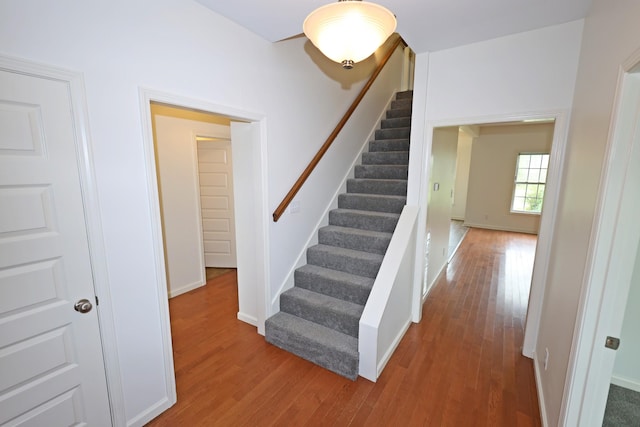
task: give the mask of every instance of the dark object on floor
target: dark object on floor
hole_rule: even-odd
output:
[[[635,391],[611,384],[603,423],[603,427],[636,427],[640,426],[640,393]]]

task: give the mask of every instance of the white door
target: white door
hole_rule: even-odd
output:
[[[205,267],[215,267],[236,268],[235,220],[233,190],[233,176],[231,144],[230,140],[210,138],[199,138],[198,143],[198,161],[201,203],[205,262]]]
[[[111,422],[88,245],[78,167],[76,160],[76,137],[68,82],[0,70],[0,426],[61,426],[77,425],[108,426]],[[85,314],[74,310],[74,303],[84,298],[95,307]]]

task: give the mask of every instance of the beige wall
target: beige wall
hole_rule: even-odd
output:
[[[452,206],[452,211],[451,215],[452,219],[461,220],[465,220],[466,202],[467,198],[472,145],[473,140],[473,136],[462,130],[460,130],[458,138],[455,173],[454,196]]]
[[[514,213],[510,212],[514,181],[515,168],[518,154],[526,152],[533,153],[549,152],[552,144],[554,124],[550,123],[543,124],[495,125],[480,126],[480,137],[475,138],[472,149],[465,217],[465,224],[474,227],[530,233],[538,233],[540,215]]]
[[[189,117],[189,114],[171,114],[173,111],[161,110],[162,113],[168,113],[172,116],[157,114],[159,110],[152,108],[158,184],[162,222],[165,264],[169,297],[173,297],[204,285],[206,281],[202,237],[197,148],[195,139],[195,135],[225,138],[230,138],[230,129],[228,125],[215,124],[224,120],[216,120],[214,115],[203,116],[208,122],[177,117],[175,116]]]
[[[634,52],[640,48],[640,3],[636,0],[594,0],[593,7],[585,24],[565,161],[564,179],[561,185],[561,200],[558,210],[542,309],[539,334],[536,347],[541,403],[546,411],[548,425],[553,426],[558,423],[565,388],[565,384],[579,302],[582,290],[596,201],[613,106],[620,66]],[[544,370],[543,359],[545,348],[549,351],[548,368]]]
[[[426,283],[429,290],[440,273],[446,267],[448,258],[449,237],[451,213],[451,198],[454,186],[454,178],[458,136],[458,127],[434,128],[431,164],[431,177],[429,183],[429,191],[427,215],[427,230],[430,234],[430,241],[428,251],[428,262]],[[434,184],[438,184],[438,190],[434,189]]]

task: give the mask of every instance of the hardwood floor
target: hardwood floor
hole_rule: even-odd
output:
[[[532,361],[521,355],[523,332],[536,240],[532,235],[471,229],[449,265],[445,276],[434,286],[424,306],[422,323],[411,326],[376,384],[360,378],[354,383],[266,343],[253,327],[237,320],[236,272],[227,273],[201,288],[170,300],[178,400],[176,405],[151,422],[151,426],[443,426],[539,426],[540,420]]]

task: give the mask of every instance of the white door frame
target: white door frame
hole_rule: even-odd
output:
[[[0,55],[0,69],[63,82],[68,85],[75,130],[75,144],[77,151],[76,159],[81,185],[81,192],[84,208],[84,212],[95,293],[99,298],[99,305],[96,307],[100,326],[100,332],[112,421],[113,426],[126,426],[124,403],[116,341],[115,327],[105,251],[101,217],[94,168],[84,81],[82,74],[59,68],[11,57]]]
[[[251,225],[257,232],[255,236],[256,259],[246,261],[245,264],[252,265],[264,279],[257,293],[257,332],[264,335],[264,322],[270,311],[266,302],[271,300],[269,280],[268,245],[269,214],[267,186],[266,121],[263,115],[219,105],[208,102],[144,88],[140,88],[139,92],[146,167],[147,185],[151,210],[150,217],[156,270],[158,299],[161,303],[160,312],[165,368],[166,392],[169,400],[166,407],[157,409],[159,413],[176,403],[176,391],[167,290],[159,198],[157,183],[152,121],[150,106],[152,102],[167,104],[178,107],[198,110],[242,121],[260,123],[260,139],[251,148],[260,160],[260,170],[256,172],[256,177],[259,181],[255,187],[262,190],[259,194],[250,196],[259,198],[257,204],[260,208],[258,223]],[[236,223],[236,228],[243,225]]]
[[[409,182],[419,182],[417,201],[408,200],[408,204],[416,204],[421,207],[419,212],[416,251],[414,289],[422,289],[422,278],[424,274],[424,238],[426,223],[426,206],[428,198],[428,179],[430,175],[429,164],[434,128],[439,127],[477,125],[528,120],[555,119],[553,140],[550,154],[549,169],[543,210],[541,217],[527,313],[524,336],[523,355],[535,359],[535,346],[539,331],[541,311],[544,298],[546,280],[550,258],[550,251],[560,194],[560,184],[563,174],[565,153],[568,130],[569,110],[545,110],[492,116],[466,117],[436,121],[426,121],[421,147],[412,140],[412,148],[422,153],[420,169],[410,168]],[[414,307],[421,307],[425,296],[414,293]],[[414,311],[414,322],[420,320],[420,316]]]
[[[593,225],[580,302],[565,385],[565,391],[561,409],[559,426],[585,425],[601,425],[612,374],[615,351],[604,348],[605,336],[620,334],[634,261],[636,254],[640,230],[637,220],[637,212],[629,216],[628,197],[625,197],[625,183],[631,174],[638,175],[640,166],[631,159],[632,150],[638,150],[638,120],[640,116],[640,50],[638,50],[620,67],[614,105]],[[625,222],[624,231],[616,227],[619,222]]]

